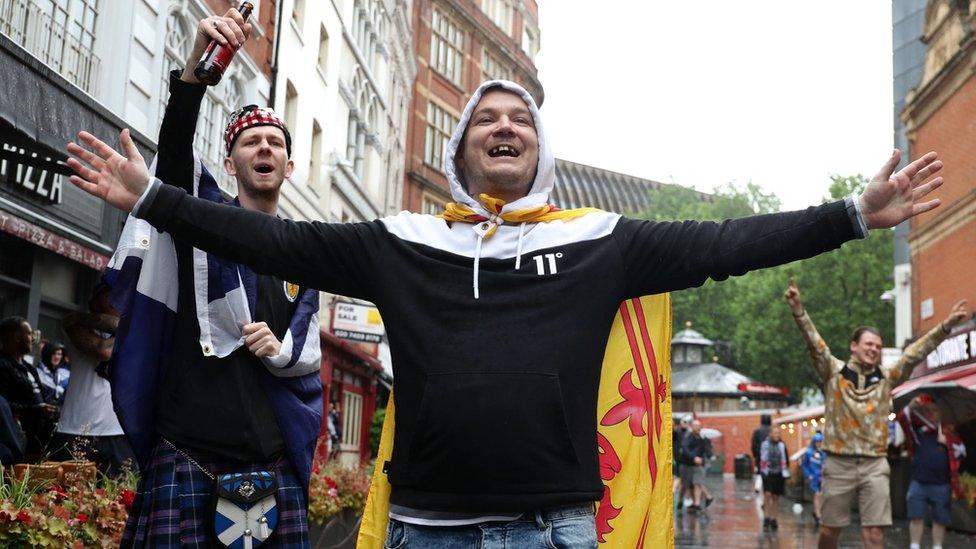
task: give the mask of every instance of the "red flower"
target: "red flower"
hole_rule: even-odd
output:
[[[329,487],[330,488],[335,489],[337,486],[336,481],[334,480],[330,477],[326,476],[325,479],[326,482]]]
[[[121,493],[121,500],[123,504],[127,509],[131,508],[134,502],[135,496],[135,492],[128,489],[124,489]]]
[[[32,518],[26,511],[22,510],[17,513],[17,521],[30,525],[32,522]]]
[[[68,493],[59,485],[51,485],[50,491],[53,495],[56,501],[59,502],[68,497]]]
[[[79,513],[76,518],[77,518],[78,522],[83,524],[87,522],[89,518],[86,514],[82,513]]]
[[[320,467],[318,461],[314,461],[316,462],[313,462],[312,473],[317,475],[320,471]]]

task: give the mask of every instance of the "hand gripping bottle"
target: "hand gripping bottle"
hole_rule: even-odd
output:
[[[209,86],[217,85],[236,53],[237,49],[230,45],[220,45],[217,41],[212,40],[195,69],[194,74],[199,81]],[[238,10],[246,22],[253,11],[253,2],[243,1]]]

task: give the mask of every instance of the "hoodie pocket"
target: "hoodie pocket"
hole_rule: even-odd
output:
[[[418,488],[439,492],[523,493],[572,490],[578,482],[579,464],[566,419],[559,379],[554,373],[439,373],[428,376],[410,448],[405,480]]]

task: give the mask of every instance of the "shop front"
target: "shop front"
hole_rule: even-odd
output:
[[[15,315],[25,317],[45,340],[61,339],[59,322],[66,313],[85,309],[90,292],[113,250],[124,219],[122,213],[77,189],[69,183],[64,147],[81,128],[102,136],[116,136],[125,122],[4,36],[0,35],[0,109],[0,317]],[[143,152],[151,154],[155,147],[148,139],[134,132],[134,136]]]
[[[915,367],[912,377],[893,391],[894,409],[899,412],[916,397],[923,394],[929,395],[941,410],[942,422],[941,428],[947,431],[954,430],[962,441],[964,448],[953,447],[948,449],[960,456],[958,472],[963,492],[963,498],[955,498],[953,505],[953,528],[976,534],[976,322],[971,320],[957,328],[920,364]],[[896,474],[908,475],[909,467],[906,452],[900,450],[895,462],[905,461],[902,467],[892,466],[892,496],[896,511],[903,504],[908,481],[896,478]]]

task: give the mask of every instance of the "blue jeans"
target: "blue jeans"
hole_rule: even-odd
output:
[[[439,526],[425,526],[406,523],[390,518],[385,546],[388,549],[413,548],[478,548],[482,549],[509,548],[548,549],[563,548],[597,548],[594,509],[592,504],[527,513],[513,521],[488,522],[470,525],[445,527]]]

